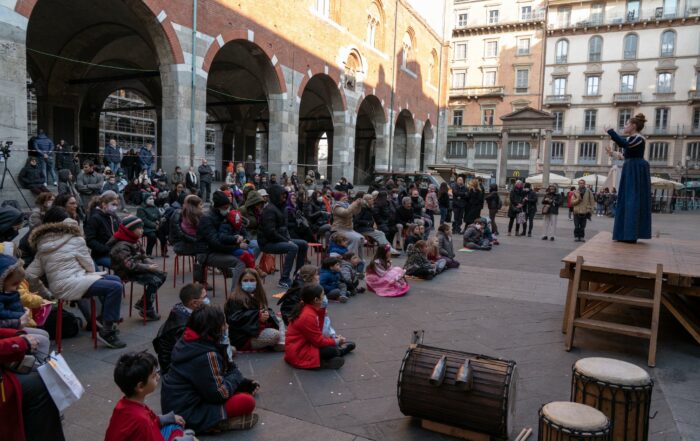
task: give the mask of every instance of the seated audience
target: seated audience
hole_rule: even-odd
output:
[[[446,262],[446,268],[458,268],[461,264],[454,258],[456,257],[453,244],[451,225],[442,223],[438,228],[436,235],[439,254]]]
[[[107,268],[111,268],[110,252],[110,248],[107,244],[119,227],[119,219],[116,214],[119,206],[119,200],[117,194],[111,191],[107,191],[98,197],[93,198],[87,208],[88,212],[88,217],[84,225],[85,239],[91,252],[90,254],[96,265]]]
[[[339,301],[342,303],[348,302],[348,293],[346,285],[341,281],[340,266],[341,259],[334,257],[330,257],[323,260],[320,275],[320,283],[324,290],[325,294],[329,299]]]
[[[481,219],[477,219],[474,223],[468,226],[464,233],[463,240],[463,246],[466,248],[476,250],[491,250],[491,244],[489,240],[484,237],[484,225]]]
[[[382,297],[393,297],[402,296],[406,294],[410,288],[405,279],[405,275],[406,271],[401,267],[393,266],[391,260],[390,246],[385,245],[384,247],[378,247],[374,257],[368,266],[366,272],[366,283],[369,290]]]
[[[46,177],[42,168],[39,166],[35,157],[28,157],[25,165],[21,170],[18,176],[18,181],[23,188],[30,190],[33,194],[38,195],[41,193],[50,191],[46,186]]]
[[[428,242],[421,240],[408,247],[408,255],[404,267],[407,275],[414,277],[430,280],[442,271],[445,265],[444,261],[437,261],[434,265],[428,258]]]
[[[360,274],[364,274],[363,264],[360,260],[358,256],[351,252],[347,252],[342,257],[340,264],[341,283],[345,284],[347,291],[350,296],[365,292],[365,287],[359,287],[361,277]]]

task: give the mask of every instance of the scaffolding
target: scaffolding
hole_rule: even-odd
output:
[[[137,150],[148,143],[156,145],[157,123],[155,110],[138,94],[128,90],[121,89],[110,94],[103,104],[103,110],[100,114],[100,126],[99,133],[101,151],[109,140],[114,138],[123,151],[133,148]]]

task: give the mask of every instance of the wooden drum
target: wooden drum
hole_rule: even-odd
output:
[[[611,420],[612,441],[644,441],[648,440],[649,418],[653,381],[645,370],[633,364],[614,359],[593,357],[581,359],[574,364],[572,380],[571,401],[588,405],[594,407],[602,412]]]
[[[515,400],[516,366],[515,362],[475,354],[420,345],[412,345],[405,354],[398,377],[397,391],[400,410],[403,414],[452,426],[486,434],[498,439],[507,439],[510,432],[514,412]]]
[[[591,407],[582,404],[567,402],[552,402],[543,406],[539,412],[539,422],[538,441],[610,441],[610,423],[607,417],[601,412]]]

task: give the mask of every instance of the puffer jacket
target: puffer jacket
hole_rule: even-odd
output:
[[[175,345],[184,332],[191,313],[182,303],[176,303],[173,307],[169,314],[168,318],[158,331],[157,335],[152,342],[155,352],[157,353],[161,374],[165,375],[169,370],[172,352]]]
[[[320,347],[335,346],[335,339],[323,336],[322,331],[326,310],[312,305],[305,305],[299,317],[292,321],[288,326],[285,338],[285,361],[296,368],[307,369],[313,369],[320,367]]]
[[[122,158],[121,157],[121,149],[117,146],[112,147],[109,143],[105,146],[103,155],[104,159],[111,163],[120,163]]]
[[[515,218],[519,212],[524,211],[524,200],[527,193],[522,189],[514,188],[510,193],[509,197],[509,201],[508,218]],[[523,206],[519,208],[518,205],[522,204]]]
[[[71,301],[81,299],[93,283],[101,278],[102,273],[96,273],[94,263],[90,256],[90,252],[81,233],[78,223],[72,219],[67,219],[60,223],[50,223],[41,225],[31,232],[29,242],[36,251],[34,259],[27,269],[27,278],[31,280],[46,276],[49,288],[56,298]]]
[[[468,188],[464,185],[455,185],[453,188],[453,203],[454,207],[465,208],[468,202]]]
[[[258,336],[262,330],[268,328],[275,329],[279,329],[279,324],[277,320],[275,312],[270,308],[266,308],[269,314],[268,320],[264,323],[260,322],[261,305],[251,295],[247,305],[240,301],[229,299],[226,303],[224,309],[227,319],[229,331],[230,344],[240,350],[247,350],[251,348],[250,344],[250,340]]]
[[[208,252],[230,254],[239,249],[238,245],[226,245],[221,237],[221,225],[226,222],[226,218],[220,214],[218,210],[211,208],[208,213],[200,219],[197,229],[197,238],[199,243],[206,246]]]
[[[338,230],[353,230],[353,217],[361,211],[363,201],[361,199],[357,199],[346,208],[338,203],[334,204],[332,211],[333,217],[332,229],[335,231]]]
[[[376,224],[378,229],[382,231],[388,231],[395,223],[390,205],[388,201],[386,202],[376,203],[372,209],[373,218]]]
[[[207,252],[207,247],[205,243],[198,241],[197,237],[188,235],[181,227],[182,217],[182,209],[178,209],[173,212],[169,222],[169,235],[168,240],[173,246],[175,253],[181,255],[192,255],[203,254]]]
[[[284,190],[280,185],[271,185],[268,190],[270,202],[264,207],[262,214],[262,224],[258,231],[258,240],[261,246],[267,244],[271,244],[283,242],[287,242],[291,240],[287,225],[287,214],[283,203],[280,203],[280,196]]]
[[[54,150],[54,144],[52,140],[45,134],[40,134],[35,137],[33,142],[33,146],[38,153],[39,151],[42,155],[44,154],[51,155]]]
[[[144,203],[144,204],[137,209],[137,217],[143,220],[144,226],[144,234],[155,234],[156,230],[158,227],[160,219],[160,212],[155,205],[149,206]]]
[[[450,238],[448,238],[443,232],[439,231],[435,234],[438,240],[438,246],[440,255],[454,259],[455,255],[453,244],[453,240]]]
[[[419,248],[412,244],[408,246],[407,257],[404,267],[408,275],[418,274],[426,272],[434,272],[434,268],[433,265],[424,253]]]
[[[121,277],[123,280],[127,280],[136,273],[141,273],[150,272],[149,267],[154,264],[154,261],[147,257],[144,249],[141,245],[140,240],[133,243],[113,237],[106,244],[111,248],[110,255],[112,264],[111,268],[117,276]]]
[[[45,176],[42,168],[37,165],[33,166],[30,163],[31,158],[28,158],[25,165],[21,170],[18,176],[18,180],[21,186],[26,189],[31,189],[38,186],[42,186],[45,182]]]

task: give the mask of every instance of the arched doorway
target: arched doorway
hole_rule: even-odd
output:
[[[420,148],[419,169],[424,172],[425,166],[432,160],[434,151],[434,137],[432,127],[432,125],[428,119],[425,124],[422,132]]]
[[[396,123],[394,134],[391,171],[407,171],[410,165],[409,155],[414,148],[415,132],[415,124],[412,115],[409,111],[404,109],[399,114]]]
[[[249,156],[264,168],[268,168],[267,157],[268,148],[266,135],[269,124],[269,95],[280,93],[280,85],[272,63],[264,52],[256,45],[246,40],[234,40],[225,44],[216,54],[210,66],[207,82],[207,111],[209,116],[208,125],[219,125],[223,134],[221,149],[214,155],[217,159],[214,168],[223,174],[228,161],[243,162]]]
[[[159,66],[175,63],[174,53],[162,27],[145,4],[137,1],[83,0],[38,0],[29,19],[27,34],[27,64],[35,83],[42,85],[36,96],[38,127],[43,128],[53,139],[64,139],[70,144],[79,144],[82,152],[97,154],[103,146],[100,139],[100,119],[108,96],[115,90],[136,90],[150,103],[146,107],[156,112],[156,127],[160,125],[162,98],[162,89]],[[159,137],[156,133],[155,147],[158,153]]]
[[[386,123],[386,117],[380,100],[375,95],[370,95],[365,98],[360,105],[356,122],[355,137],[354,175],[353,180],[356,184],[368,185],[375,167],[375,161],[377,149],[377,145],[384,143],[384,127]]]
[[[325,173],[326,179],[339,178],[339,164],[334,164],[334,145],[341,145],[345,122],[342,117],[345,111],[342,99],[336,82],[326,74],[318,74],[311,78],[304,89],[301,99],[299,115],[299,131],[297,172],[301,175],[306,174],[309,169],[318,170],[322,159],[318,149],[327,145],[327,163],[329,167],[327,173]]]

